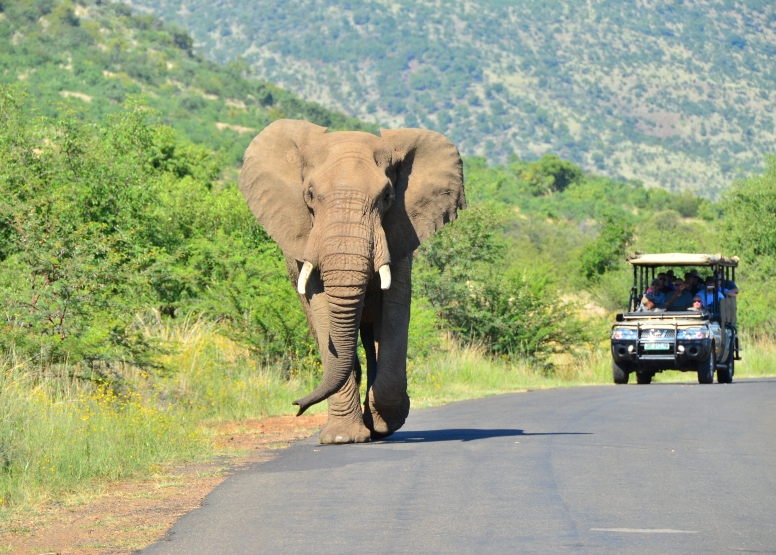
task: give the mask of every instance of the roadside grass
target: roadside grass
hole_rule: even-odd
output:
[[[0,531],[11,516],[41,507],[47,503],[81,504],[111,481],[164,474],[169,465],[208,458],[218,453],[212,423],[294,413],[291,401],[309,392],[320,376],[320,367],[312,356],[297,356],[290,368],[282,369],[257,362],[248,349],[221,335],[216,325],[195,319],[168,321],[153,317],[140,322],[146,334],[163,340],[171,348],[160,360],[167,371],[151,375],[137,369],[126,369],[124,387],[112,388],[71,378],[73,368],[42,369],[10,355],[0,358]],[[611,383],[611,364],[606,344],[577,356],[557,356],[547,366],[520,360],[495,359],[476,346],[462,347],[448,341],[444,350],[420,361],[411,361],[407,370],[413,409],[519,390]],[[776,346],[772,339],[743,336],[743,361],[736,366],[736,378],[776,376]],[[657,381],[694,381],[693,375],[672,372],[657,376]],[[325,402],[309,409],[312,413],[327,411]]]
[[[776,376],[776,338],[766,335],[756,335],[743,332],[739,335],[742,360],[736,361],[735,368],[734,381],[740,379]],[[697,384],[697,375],[693,372],[666,371],[655,375],[652,382],[661,383],[692,382]]]
[[[735,374],[735,378],[752,378],[770,376],[776,376],[776,338],[768,336],[753,336],[749,334],[743,333],[740,338],[742,360],[736,362]]]
[[[163,465],[179,459],[189,459],[204,453],[203,435],[186,412],[159,402],[157,398],[145,399],[133,393],[119,397],[105,388],[87,386],[64,376],[42,376],[27,371],[24,364],[11,360],[3,360],[0,382],[0,518],[8,516],[11,510],[23,510],[67,493],[94,487],[96,481],[112,481],[137,475],[152,473]]]
[[[540,365],[523,360],[495,359],[486,355],[482,349],[475,347],[459,347],[453,344],[446,351],[417,364],[411,363],[408,368],[409,392],[413,408],[433,406],[459,400],[483,397],[507,392],[534,389],[611,383],[611,372],[607,352],[599,347],[580,357],[558,357],[549,365]]]
[[[291,401],[302,396],[313,386],[316,370],[304,367],[290,373],[262,366],[250,357],[249,351],[219,334],[213,324],[187,319],[169,326],[156,317],[143,324],[146,334],[165,340],[172,354],[160,357],[167,371],[153,376],[135,368],[125,369],[122,387],[114,388],[72,378],[73,368],[63,367],[42,369],[10,355],[0,359],[0,523],[19,511],[32,509],[53,500],[79,503],[106,483],[132,477],[142,477],[163,472],[168,465],[206,458],[215,452],[212,428],[202,424],[216,420],[238,420],[293,412]],[[312,413],[326,410],[325,403],[310,409]]]
[[[171,354],[160,356],[160,361],[168,370],[165,374],[135,386],[155,389],[163,398],[176,405],[183,405],[197,416],[198,421],[237,420],[292,413],[292,400],[302,397],[315,387],[321,372],[320,365],[312,354],[295,358],[289,369],[285,370],[264,364],[252,357],[249,349],[220,334],[217,326],[211,322],[187,318],[179,322],[161,320],[157,314],[142,322],[146,336],[160,339],[172,347]],[[317,405],[307,410],[311,414],[325,410],[325,405]]]

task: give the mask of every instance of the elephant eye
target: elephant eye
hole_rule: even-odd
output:
[[[392,201],[394,197],[394,195],[393,191],[391,187],[387,187],[383,193],[382,198],[384,206],[388,206]]]

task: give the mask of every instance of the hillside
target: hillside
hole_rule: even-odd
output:
[[[309,99],[368,121],[429,128],[448,133],[467,155],[479,154],[502,163],[512,151],[527,159],[551,151],[597,173],[643,180],[648,185],[676,189],[695,189],[712,198],[738,174],[763,167],[763,155],[776,150],[774,119],[776,73],[771,62],[776,52],[776,7],[768,1],[711,0],[615,2],[608,0],[578,3],[561,0],[518,2],[494,0],[442,3],[429,0],[367,0],[359,2],[332,0],[250,0],[225,0],[215,5],[204,0],[132,0],[133,5],[185,26],[192,33],[197,49],[211,59],[227,62],[242,57],[261,76]]]
[[[257,132],[270,122],[281,117],[303,118],[336,129],[359,129],[375,131],[375,127],[307,101],[274,85],[252,78],[252,71],[244,63],[220,64],[200,58],[192,49],[192,40],[185,30],[147,15],[133,15],[130,6],[118,3],[75,3],[48,0],[11,2],[0,0],[0,85],[20,83],[27,88],[31,104],[44,116],[55,117],[74,109],[96,122],[111,112],[117,112],[128,98],[142,96],[142,101],[158,113],[161,122],[176,129],[180,137],[223,152],[230,163],[238,163],[247,144]]]

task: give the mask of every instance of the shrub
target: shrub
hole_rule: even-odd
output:
[[[483,344],[491,353],[509,357],[532,357],[544,359],[557,350],[567,350],[584,342],[586,337],[575,315],[575,307],[562,301],[552,282],[540,274],[517,268],[508,269],[508,250],[502,235],[504,215],[485,206],[478,206],[463,213],[461,217],[428,240],[421,248],[416,263],[417,291],[427,298],[439,316],[463,342]]]

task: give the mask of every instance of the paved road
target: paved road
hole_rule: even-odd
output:
[[[593,387],[511,394],[412,412],[405,428],[384,442],[357,446],[319,446],[314,438],[291,446],[275,459],[235,474],[209,495],[202,507],[179,519],[167,539],[143,551],[148,555],[358,554],[479,553],[776,553],[776,379],[738,382],[731,385],[669,385]]]

